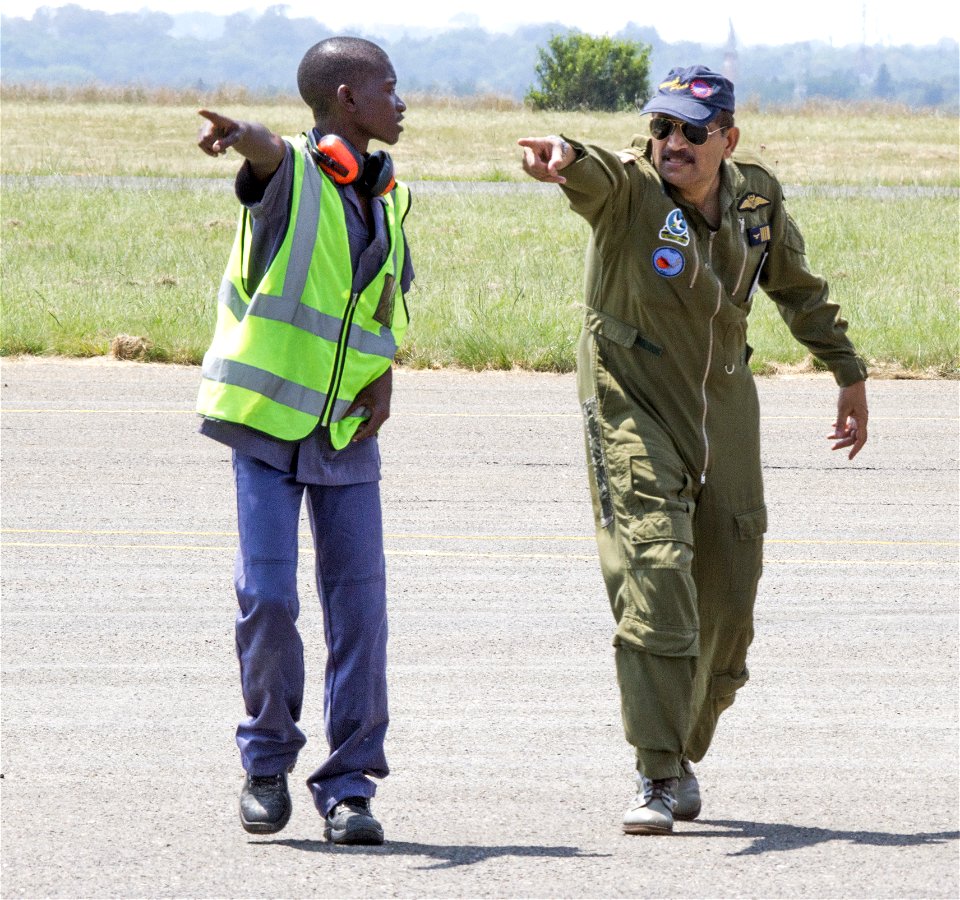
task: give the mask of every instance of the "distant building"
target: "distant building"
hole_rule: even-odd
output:
[[[729,31],[727,41],[724,50],[724,54],[722,68],[722,74],[736,85],[739,74],[739,63],[737,45],[732,19],[728,19],[729,27]]]

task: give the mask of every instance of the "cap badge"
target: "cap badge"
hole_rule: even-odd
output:
[[[703,100],[709,98],[714,92],[713,86],[701,79],[696,79],[690,85],[690,92],[695,98]]]
[[[689,83],[683,82],[677,77],[676,77],[671,80],[662,82],[658,87],[659,91],[664,91],[668,90],[673,91],[686,91],[689,87]]]

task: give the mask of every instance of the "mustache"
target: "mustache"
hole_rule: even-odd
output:
[[[693,156],[684,150],[677,150],[671,151],[664,149],[660,157],[665,161],[673,161],[691,164],[693,163]]]

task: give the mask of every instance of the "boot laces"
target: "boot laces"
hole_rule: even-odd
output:
[[[658,779],[654,780],[641,775],[641,790],[643,797],[644,805],[649,805],[653,800],[658,799],[672,812],[677,803],[675,795],[677,778]]]
[[[362,797],[350,797],[340,801],[335,805],[334,810],[341,807],[345,807],[353,813],[356,814],[371,815],[370,802],[368,798]]]
[[[261,795],[269,793],[282,793],[284,785],[284,774],[269,776],[250,776],[250,784],[251,790]]]

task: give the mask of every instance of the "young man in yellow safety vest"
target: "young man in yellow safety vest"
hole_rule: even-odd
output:
[[[385,671],[387,624],[377,433],[390,414],[392,360],[409,322],[404,296],[414,278],[402,225],[411,201],[407,187],[394,179],[392,161],[386,151],[367,152],[371,140],[393,146],[399,138],[405,105],[396,93],[396,75],[388,56],[375,44],[358,38],[334,36],[309,48],[298,68],[298,89],[314,115],[314,128],[295,137],[280,137],[262,125],[200,110],[205,121],[197,144],[206,154],[217,157],[231,148],[245,158],[234,185],[242,207],[236,238],[220,288],[215,336],[204,359],[198,401],[202,433],[233,448],[240,542],[234,569],[237,598],[236,641],[247,718],[238,725],[237,740],[246,776],[240,798],[240,823],[251,834],[275,833],[285,826],[292,812],[287,777],[307,739],[299,728],[304,684],[303,645],[296,625],[299,609],[296,579],[299,515],[305,493],[316,552],[317,587],[323,610],[327,655],[324,705],[329,755],[306,780],[330,841],[351,844],[382,844],[384,831],[369,807],[378,779],[389,774],[383,746],[388,720]]]

